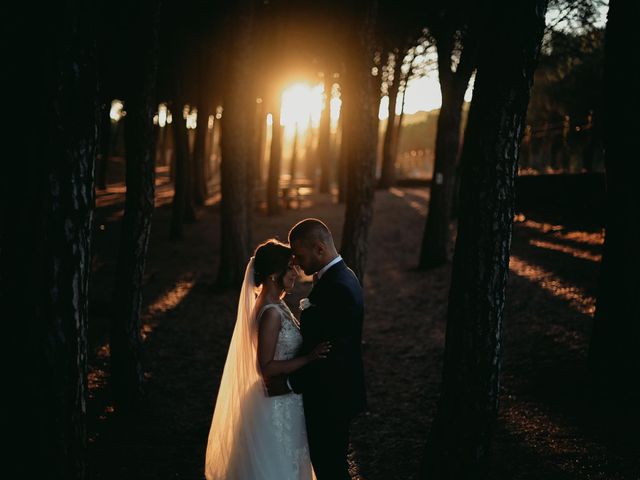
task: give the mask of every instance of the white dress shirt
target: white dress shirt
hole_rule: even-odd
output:
[[[316,271],[316,275],[317,279],[320,279],[325,272],[334,265],[341,261],[342,261],[342,259],[341,255],[337,255],[337,257],[335,258],[317,272]]]

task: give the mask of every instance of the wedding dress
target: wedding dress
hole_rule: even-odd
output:
[[[205,465],[206,480],[312,480],[314,476],[310,460],[303,407],[302,396],[292,393],[268,398],[259,370],[257,355],[257,333],[260,318],[267,309],[274,308],[280,313],[281,327],[277,341],[274,360],[288,360],[294,358],[302,342],[298,321],[284,302],[266,305],[255,313],[255,286],[253,282],[253,256],[247,268],[238,307],[238,315],[226,361],[209,434]]]

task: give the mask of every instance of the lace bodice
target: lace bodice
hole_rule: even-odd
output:
[[[294,393],[290,393],[267,398],[270,411],[270,420],[274,437],[276,441],[274,455],[277,455],[289,465],[288,470],[279,476],[277,480],[315,480],[311,467],[303,408],[302,396]],[[295,357],[303,341],[298,321],[285,303],[263,305],[258,315],[258,320],[267,308],[275,308],[279,311],[281,320],[281,328],[279,333],[274,356],[274,360],[289,360]]]
[[[274,356],[274,360],[288,360],[295,357],[302,343],[302,337],[300,332],[299,323],[284,301],[277,304],[268,304],[262,307],[259,317],[270,307],[276,308],[280,312],[281,320],[281,327],[276,346],[276,350]]]

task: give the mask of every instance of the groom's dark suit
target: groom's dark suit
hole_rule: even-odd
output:
[[[327,270],[315,284],[308,298],[312,305],[301,312],[301,332],[304,340],[300,354],[307,354],[321,342],[328,341],[333,345],[327,358],[312,362],[289,377],[289,381],[294,391],[303,394],[304,406],[311,457],[318,480],[336,480],[349,479],[347,463],[349,424],[351,419],[366,408],[366,398],[361,350],[363,315],[363,304],[362,289],[356,276],[342,260]]]

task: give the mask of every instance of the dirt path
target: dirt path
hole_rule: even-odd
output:
[[[217,205],[201,209],[198,223],[186,226],[186,237],[179,245],[168,241],[169,206],[159,207],[155,213],[145,289],[145,364],[148,380],[145,408],[136,419],[121,423],[110,408],[107,371],[106,324],[111,295],[118,230],[117,204],[97,214],[90,334],[91,351],[90,448],[91,479],[200,479],[211,414],[234,321],[237,293],[215,291],[214,284],[219,248],[219,217]],[[640,468],[638,441],[621,445],[611,441],[604,426],[593,420],[587,396],[585,365],[602,239],[601,231],[565,230],[539,219],[520,218],[515,227],[504,336],[503,384],[492,477],[498,479],[637,479]],[[406,188],[377,193],[365,287],[366,314],[364,348],[370,411],[355,422],[351,431],[358,476],[368,480],[415,479],[423,443],[435,409],[440,379],[450,266],[424,273],[414,271],[428,202],[428,190]],[[326,221],[339,241],[344,207],[333,204],[328,196],[315,195],[307,209],[290,210],[275,218],[254,215],[254,243],[275,235],[285,240],[290,225],[305,217],[316,216]],[[309,284],[300,284],[288,299],[293,306],[309,290]]]

